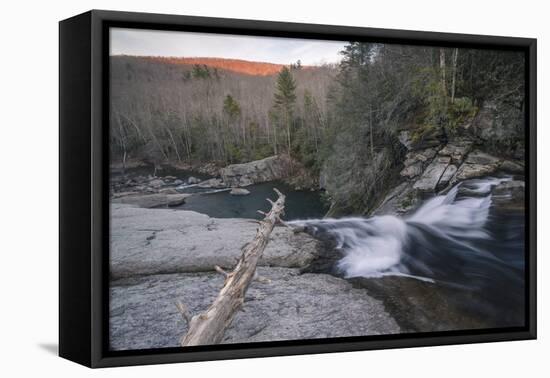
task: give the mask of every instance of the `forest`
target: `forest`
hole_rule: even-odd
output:
[[[114,350],[394,334],[517,327],[525,325],[525,83],[525,55],[521,51],[354,42],[334,46],[334,53],[341,49],[337,63],[313,65],[297,60],[284,64],[217,57],[110,56],[111,261],[110,346]]]
[[[345,202],[348,212],[363,210],[392,178],[405,151],[399,141],[400,132],[407,130],[413,143],[431,138],[447,139],[463,132],[462,126],[472,120],[484,105],[496,107],[501,116],[498,135],[484,142],[489,149],[491,144],[502,153],[511,153],[523,143],[524,111],[524,56],[522,52],[350,42],[341,52],[340,64],[304,66],[298,61],[287,66],[240,61],[240,69],[230,60],[206,58],[183,59],[125,56],[111,56],[111,161],[126,165],[127,161],[138,160],[154,164],[187,163],[191,164],[214,163],[221,166],[261,159],[272,155],[287,154],[317,180],[321,187],[331,188],[332,203]]]

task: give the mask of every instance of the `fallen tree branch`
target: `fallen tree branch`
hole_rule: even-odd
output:
[[[191,321],[191,316],[188,311],[186,307],[182,302],[178,301],[176,303],[176,308],[177,306],[178,310],[188,325]]]
[[[215,265],[217,266],[214,267],[217,272],[221,274],[225,277],[227,278],[229,275],[229,273],[224,270],[224,269],[219,266]]]
[[[283,212],[284,208],[285,197],[281,192],[274,188],[279,198],[272,205],[271,209],[260,222],[254,239],[246,245],[233,271],[227,272],[216,266],[216,270],[225,275],[225,282],[217,297],[208,309],[199,315],[193,316],[189,323],[188,333],[182,338],[181,345],[184,346],[217,344],[221,341],[227,328],[231,323],[236,313],[242,308],[246,292],[252,280],[257,279],[256,266],[263,253],[275,224],[280,221],[280,216]],[[258,279],[267,283],[266,279],[260,278]]]
[[[303,232],[305,231],[305,227],[301,226],[292,226],[287,223],[284,221],[279,217],[277,217],[277,225],[280,225],[290,229],[291,230],[295,233]]]

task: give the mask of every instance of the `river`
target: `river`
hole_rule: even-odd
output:
[[[271,207],[265,198],[276,199],[276,194],[272,188],[278,188],[286,197],[285,220],[320,218],[329,210],[322,198],[322,191],[296,190],[281,180],[251,185],[246,187],[250,194],[242,196],[231,195],[226,189],[221,191],[214,189],[183,185],[175,187],[182,193],[191,193],[196,194],[186,199],[185,203],[171,209],[191,210],[217,218],[239,218],[260,219],[264,217],[256,211],[268,211]],[[192,171],[177,169],[167,166],[155,173],[160,177],[167,176],[172,176],[186,182],[191,176],[202,180],[212,178],[207,175]],[[151,166],[127,169],[126,176],[131,177],[152,175],[154,170]]]
[[[333,240],[336,249],[341,255],[333,267],[332,273],[343,276],[366,288],[374,289],[385,302],[391,301],[391,295],[404,296],[396,307],[395,299],[389,305],[404,318],[410,318],[412,312],[422,309],[421,313],[414,316],[417,320],[429,314],[425,321],[448,322],[447,330],[455,323],[476,328],[511,326],[523,326],[525,319],[525,218],[523,208],[507,206],[507,197],[493,195],[493,189],[500,183],[511,180],[511,177],[487,178],[462,182],[445,194],[427,199],[414,213],[403,217],[391,215],[377,216],[366,218],[355,217],[335,219],[297,220],[289,223],[303,227],[316,238]],[[425,288],[429,288],[429,293],[426,297]]]
[[[285,219],[292,225],[304,227],[309,234],[332,245],[329,255],[321,258],[326,260],[317,271],[344,277],[383,301],[405,331],[421,331],[522,326],[525,321],[525,209],[506,206],[506,198],[497,198],[492,189],[511,177],[487,178],[462,182],[445,194],[426,199],[417,210],[406,216],[347,217],[336,219],[322,218],[327,210],[320,191],[298,191],[280,181],[252,185],[247,187],[250,195],[234,196],[227,192],[180,185],[178,191],[196,193],[175,209],[196,211],[217,218],[262,218],[257,210],[267,211],[270,206],[265,198],[275,198],[274,187],[280,190],[287,196]],[[209,177],[195,172],[165,169],[160,172],[164,176],[170,175],[184,181],[193,176],[203,180]],[[153,173],[149,167],[130,170],[129,175],[147,175]]]
[[[270,205],[266,200],[266,198],[276,199],[276,195],[272,188],[276,188],[286,195],[285,207],[285,219],[288,220],[310,218],[318,218],[323,217],[327,210],[321,199],[321,195],[319,191],[295,190],[283,182],[279,181],[270,182],[248,186],[245,188],[250,191],[250,195],[240,196],[231,195],[228,191],[193,196],[187,199],[185,204],[181,205],[179,208],[203,213],[216,218],[247,218],[260,219],[264,217],[256,211],[269,211]]]

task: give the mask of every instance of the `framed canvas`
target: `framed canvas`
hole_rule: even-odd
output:
[[[528,339],[536,338],[536,43],[534,39],[102,11],[94,10],[60,22],[60,356],[91,367],[99,367]]]

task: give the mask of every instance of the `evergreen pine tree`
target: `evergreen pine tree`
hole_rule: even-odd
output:
[[[287,144],[287,151],[290,157],[291,151],[291,130],[293,121],[293,117],[296,99],[296,84],[288,67],[283,67],[278,76],[276,86],[276,92],[274,96],[275,107],[280,116],[279,118],[286,130]]]

